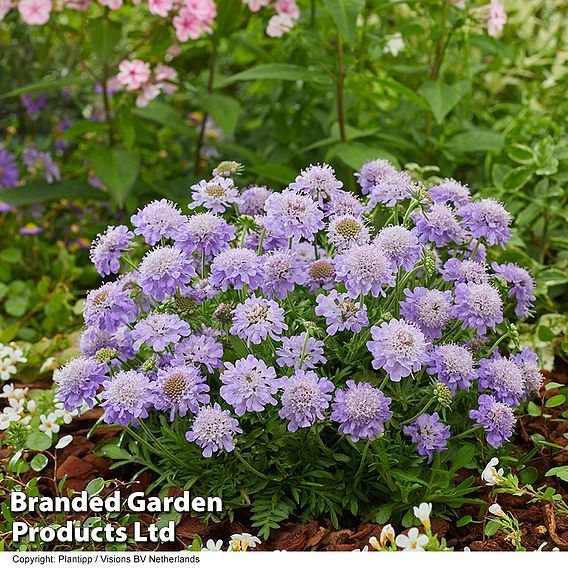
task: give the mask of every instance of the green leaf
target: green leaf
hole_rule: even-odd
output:
[[[39,181],[33,182],[21,187],[7,189],[2,191],[2,200],[12,205],[28,205],[62,199],[67,199],[98,200],[105,201],[109,198],[107,194],[97,189],[82,181],[76,180],[67,181],[49,184],[45,181]]]
[[[36,454],[30,463],[31,468],[35,471],[38,472],[42,470],[47,466],[48,462],[48,458],[43,454]]]
[[[547,408],[551,408],[559,406],[563,404],[564,404],[565,400],[566,400],[564,395],[560,394],[558,394],[546,400],[545,405]]]
[[[430,108],[428,104],[424,99],[424,98],[417,93],[412,89],[390,78],[384,78],[379,81],[381,86],[390,89],[411,101],[425,110],[429,110]]]
[[[61,139],[67,141],[71,141],[78,137],[91,132],[96,133],[101,132],[105,132],[108,128],[107,124],[105,123],[92,120],[78,120],[71,125],[61,136]]]
[[[466,525],[471,523],[473,520],[470,514],[465,516],[457,520],[456,525],[458,527],[466,526]]]
[[[480,129],[476,128],[456,135],[451,138],[446,145],[449,150],[459,153],[480,152],[501,152],[505,139],[505,134],[495,132],[487,129]]]
[[[534,163],[535,159],[535,154],[533,150],[529,147],[524,145],[515,143],[507,148],[507,153],[510,158],[516,162],[526,165]]]
[[[109,458],[115,460],[123,460],[130,459],[131,455],[124,449],[114,444],[106,444],[95,448],[94,453],[97,456]]]
[[[534,483],[538,478],[538,471],[533,467],[528,467],[520,472],[519,477],[521,481],[524,485],[528,485]]]
[[[291,167],[280,164],[266,163],[264,164],[259,164],[248,169],[249,171],[269,180],[278,182],[284,184],[289,184],[294,180],[298,172]]]
[[[354,170],[359,170],[363,164],[377,158],[382,158],[387,159],[395,165],[399,165],[397,158],[388,152],[357,142],[350,142],[348,143],[340,143],[334,146],[331,150],[331,156],[336,156]]]
[[[91,157],[93,167],[97,176],[106,186],[118,204],[122,206],[130,190],[137,179],[139,167],[139,156],[124,149],[103,147],[98,149]]]
[[[552,341],[555,337],[555,335],[549,327],[543,325],[539,325],[537,329],[537,333],[539,340],[547,342]]]
[[[349,44],[355,42],[357,27],[357,19],[365,4],[365,0],[323,0],[323,4],[332,17],[341,34]]]
[[[55,446],[55,449],[62,449],[66,447],[71,443],[73,439],[73,435],[66,435],[59,439]]]
[[[87,84],[93,81],[92,80],[77,78],[65,78],[67,79],[49,80],[45,80],[12,90],[7,93],[0,95],[0,100],[18,96],[26,93],[38,91],[51,90],[60,89],[69,86]]]
[[[22,257],[22,250],[15,248],[7,248],[0,251],[0,261],[5,262],[9,264],[17,264],[21,261]]]
[[[545,476],[555,476],[566,482],[568,482],[568,466],[560,466],[551,469],[546,472]]]
[[[116,47],[121,38],[122,28],[120,23],[111,20],[107,18],[97,18],[88,20],[87,29],[87,35],[93,51],[96,55],[100,63],[107,63],[116,52]]]
[[[465,83],[457,83],[450,86],[439,79],[435,81],[427,81],[422,84],[418,91],[429,105],[432,112],[437,123],[440,124],[444,118],[460,101],[469,89],[469,85],[466,87]]]
[[[540,407],[530,400],[527,406],[527,412],[530,416],[537,417],[541,416],[541,411]]]
[[[14,317],[19,318],[25,314],[29,306],[29,298],[26,296],[11,296],[5,303],[5,309],[8,314]]]
[[[237,124],[241,111],[240,103],[235,99],[226,95],[212,94],[206,96],[202,102],[201,105],[206,112],[211,115],[215,122],[223,131],[228,137],[232,137],[236,129]]]
[[[25,444],[26,448],[37,451],[41,451],[46,450],[50,448],[52,444],[51,438],[47,435],[41,432],[32,432],[27,438]]]
[[[88,495],[91,497],[98,495],[104,488],[105,482],[103,478],[99,477],[92,480],[88,483],[85,489]]]
[[[308,82],[329,83],[330,79],[319,71],[312,69],[296,65],[284,63],[271,63],[257,66],[246,70],[229,77],[222,79],[215,83],[215,88],[225,87],[239,81],[266,80],[264,79],[273,80],[300,81]]]
[[[486,536],[490,537],[496,534],[497,530],[498,531],[500,527],[500,523],[494,520],[489,520],[486,525],[485,527],[485,531],[484,531]]]
[[[196,133],[195,128],[190,127],[182,115],[171,105],[153,100],[147,107],[134,109],[132,110],[132,114],[168,127],[180,134],[191,137],[195,137]]]
[[[503,179],[503,189],[514,192],[518,191],[528,183],[535,173],[533,166],[521,166],[523,167],[516,168],[508,172]]]

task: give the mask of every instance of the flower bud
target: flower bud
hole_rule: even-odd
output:
[[[214,176],[228,177],[235,174],[241,173],[244,168],[243,165],[235,161],[223,161],[214,168],[212,172]]]
[[[453,399],[451,391],[449,387],[441,383],[437,383],[434,388],[433,393],[437,400],[440,405],[447,408],[451,406]]]
[[[158,361],[156,356],[152,356],[147,360],[145,361],[142,367],[143,371],[146,372],[153,371],[157,370],[157,365]]]
[[[197,306],[195,300],[187,297],[177,297],[174,302],[174,308],[177,313],[181,316],[187,316],[192,314],[196,312]]]
[[[233,319],[232,311],[233,313],[233,308],[230,304],[224,303],[220,303],[214,312],[213,316],[216,320],[222,324],[228,324],[232,323]]]
[[[113,359],[117,357],[118,353],[117,349],[108,347],[110,348],[103,348],[97,351],[94,357],[97,362],[102,363],[109,363]]]

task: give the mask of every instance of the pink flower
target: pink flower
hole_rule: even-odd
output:
[[[30,25],[43,25],[47,23],[49,19],[52,7],[51,0],[20,0],[18,6],[18,10],[23,21]]]
[[[12,7],[12,5],[11,0],[0,0],[0,21],[2,21],[7,13],[9,12]]]
[[[279,14],[270,18],[266,30],[266,34],[270,37],[276,38],[277,37],[281,37],[293,28],[295,22],[293,18],[286,14]]]
[[[160,93],[160,86],[156,84],[148,83],[142,87],[137,97],[136,102],[136,106],[140,108],[142,107],[146,107],[150,101],[158,97]]]
[[[185,6],[173,20],[173,24],[176,31],[176,36],[178,40],[184,42],[190,39],[197,39],[204,33],[212,33],[211,25],[216,15],[216,5],[213,0],[185,0]]]
[[[300,11],[296,3],[296,0],[276,0],[276,6],[275,4],[276,11],[280,14],[285,14],[296,20],[300,15]]]
[[[167,17],[169,13],[173,8],[173,0],[149,0],[149,11],[153,14],[158,15],[162,17]]]
[[[503,4],[497,0],[493,0],[488,4],[481,7],[478,10],[486,20],[486,26],[489,37],[497,37],[504,27],[507,21],[507,16],[505,12]]]
[[[178,89],[177,85],[173,83],[177,80],[178,74],[174,68],[160,63],[156,67],[154,71],[156,79],[158,82],[158,86],[168,94],[170,95],[177,91]]]
[[[217,8],[214,0],[185,0],[185,5],[204,26],[210,26],[213,22],[217,14]],[[210,31],[210,29],[206,31]]]
[[[242,0],[249,8],[251,12],[257,12],[263,7],[269,5],[271,0]]]
[[[150,64],[139,59],[135,59],[133,60],[123,60],[119,65],[119,73],[117,76],[117,81],[129,91],[137,90],[150,79]]]

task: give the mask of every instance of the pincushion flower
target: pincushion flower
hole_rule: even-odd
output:
[[[470,192],[467,186],[453,179],[446,178],[445,180],[429,189],[429,195],[435,203],[448,204],[457,208],[470,202],[471,197]]]
[[[374,240],[374,244],[376,244],[397,269],[402,268],[407,271],[413,270],[414,265],[422,258],[422,251],[418,239],[414,233],[405,227],[399,226],[389,226],[381,229]]]
[[[19,170],[15,162],[13,155],[5,150],[0,149],[0,188],[9,188],[14,187],[18,184],[19,176]]]
[[[353,245],[361,245],[369,243],[369,231],[362,219],[356,217],[347,213],[346,215],[334,216],[328,225],[327,232],[328,243],[332,244],[340,250],[346,249]]]
[[[509,291],[509,297],[515,298],[517,301],[515,308],[515,313],[517,317],[522,318],[527,316],[534,303],[535,297],[533,293],[535,288],[535,283],[528,271],[520,267],[514,263],[507,263],[499,265],[495,261],[492,265],[495,275],[503,279],[508,283],[512,285]]]
[[[434,412],[433,414],[424,413],[409,425],[402,428],[403,433],[411,437],[413,443],[417,443],[417,451],[419,455],[428,456],[428,463],[432,462],[434,456],[434,452],[443,452],[447,447],[447,441],[451,436],[449,426],[444,426],[440,421],[438,413]]]
[[[362,438],[373,440],[384,432],[384,424],[393,416],[390,407],[391,399],[387,397],[378,389],[367,383],[356,383],[349,379],[346,383],[346,390],[337,390],[332,405],[331,419],[340,423],[339,430],[341,434],[350,435],[351,439],[355,442]]]
[[[513,427],[516,421],[513,410],[511,407],[504,403],[496,401],[494,397],[482,394],[478,400],[478,409],[469,411],[470,418],[474,419],[478,425],[482,426],[486,431],[488,443],[495,448],[499,447],[510,438],[513,432]]]
[[[117,80],[120,85],[124,86],[127,91],[134,91],[140,89],[143,85],[149,81],[151,73],[150,64],[140,59],[135,59],[131,60],[123,60],[119,65],[119,72],[117,76]]]
[[[135,318],[137,314],[137,306],[128,291],[122,289],[120,283],[116,282],[109,282],[94,290],[90,291],[87,295],[83,314],[85,322],[87,326],[100,328],[110,333],[114,333],[122,323],[131,323]]]
[[[56,394],[58,399],[62,402],[65,409],[71,411],[80,408],[84,403],[91,407],[94,405],[94,399],[98,389],[106,378],[106,367],[98,363],[93,359],[83,355],[71,360],[61,368],[54,371],[53,380],[56,385]]]
[[[329,164],[318,165],[311,165],[302,171],[288,187],[293,190],[302,191],[308,194],[316,201],[321,202],[328,199],[333,191],[343,187],[343,183],[336,178],[334,169]]]
[[[187,221],[180,230],[175,240],[177,245],[187,254],[191,254],[196,251],[200,254],[211,257],[230,247],[230,242],[235,238],[235,228],[227,223],[224,218],[212,213],[208,212],[193,215],[189,217]]]
[[[447,260],[440,272],[444,280],[449,282],[464,283],[474,283],[478,284],[488,282],[489,280],[489,275],[487,271],[487,267],[482,263],[474,260],[463,260],[454,257]]]
[[[334,335],[339,331],[347,330],[355,333],[359,333],[363,327],[368,325],[368,321],[366,307],[354,302],[348,294],[342,293],[333,290],[327,295],[319,294],[316,299],[316,306],[315,311],[316,315],[324,317],[328,326],[326,331],[330,335]]]
[[[366,345],[373,356],[372,365],[374,369],[384,369],[392,381],[397,382],[413,373],[418,372],[427,361],[427,353],[429,345],[423,332],[414,324],[401,320],[394,319],[388,322],[384,322],[379,326],[372,326],[371,331],[372,341],[368,341]]]
[[[384,296],[383,286],[395,286],[395,274],[392,264],[379,247],[373,244],[364,245],[353,245],[346,251],[335,258],[336,266],[337,280],[344,282],[349,295],[353,298],[371,293],[373,297]]]
[[[324,209],[329,217],[345,215],[352,215],[355,217],[360,218],[365,211],[365,207],[357,197],[350,192],[342,190],[334,190],[331,194],[328,202],[324,205]]]
[[[436,246],[441,247],[453,242],[459,244],[463,241],[464,232],[451,208],[448,205],[435,203],[425,211],[417,211],[411,214],[416,226],[416,233],[420,242],[425,243],[431,242],[436,244]]]
[[[544,377],[539,368],[537,354],[526,347],[524,347],[521,352],[515,355],[511,355],[511,360],[520,368],[523,378],[524,396],[525,400],[533,394],[538,394],[544,381]]]
[[[17,7],[21,17],[24,22],[29,25],[44,25],[49,21],[52,5],[51,0],[19,0]]]
[[[370,189],[368,207],[375,207],[379,202],[390,207],[395,206],[397,202],[411,197],[412,193],[415,191],[415,187],[409,174],[405,172],[397,172],[380,178]]]
[[[135,370],[119,372],[110,379],[104,382],[101,397],[104,401],[100,404],[105,409],[104,422],[111,424],[119,424],[123,426],[139,426],[139,419],[148,418],[148,412],[155,402],[155,385],[142,373]]]
[[[221,397],[234,408],[237,415],[242,416],[247,412],[261,412],[268,405],[275,405],[278,401],[272,396],[278,391],[278,383],[275,368],[267,366],[265,362],[256,358],[252,355],[248,355],[245,359],[239,359],[235,363],[225,362],[225,369],[220,375],[221,387],[219,392]]]
[[[510,239],[510,232],[509,228],[512,221],[512,217],[506,210],[502,204],[493,199],[483,199],[465,205],[457,210],[457,214],[461,217],[462,225],[475,237],[479,239],[484,239],[487,244],[491,246],[497,244],[502,245]]]
[[[252,186],[243,190],[237,200],[239,211],[242,215],[247,215],[251,216],[262,215],[264,212],[264,206],[267,199],[272,192],[265,186]]]
[[[92,358],[99,350],[106,348],[116,348],[116,342],[114,335],[103,329],[95,327],[88,327],[81,332],[80,343],[80,349],[82,354]]]
[[[276,354],[279,358],[275,361],[280,367],[285,366],[303,369],[315,369],[320,364],[325,364],[327,360],[324,354],[324,342],[311,337],[307,337],[307,332],[302,332],[301,334],[289,337],[283,337],[281,346],[276,349]]]
[[[313,371],[296,370],[292,377],[284,377],[281,381],[280,388],[282,388],[281,403],[282,407],[279,412],[280,418],[288,420],[287,431],[294,432],[301,428],[312,426],[317,420],[323,420],[325,417],[324,413],[327,409],[332,398],[331,394],[334,390],[334,384],[326,378],[321,378]]]
[[[131,244],[134,234],[124,225],[108,227],[104,233],[98,235],[91,246],[90,253],[90,259],[101,276],[106,276],[120,271],[120,260],[123,252],[127,250]]]
[[[177,365],[158,370],[156,382],[154,409],[161,411],[170,411],[169,421],[173,421],[176,415],[185,416],[188,412],[197,413],[200,405],[210,403],[209,388],[204,377],[199,372],[197,368],[191,365]]]
[[[153,201],[140,210],[131,217],[131,223],[135,226],[134,233],[143,236],[147,244],[153,245],[162,239],[176,239],[184,229],[187,219],[171,201],[164,199]]]
[[[297,260],[292,252],[285,250],[280,250],[269,254],[264,257],[263,267],[264,273],[264,280],[262,286],[262,290],[267,297],[271,299],[276,298],[283,300],[287,297],[289,292],[292,292],[297,284],[302,284],[304,280],[304,271],[302,266]]]
[[[204,457],[211,457],[213,453],[223,449],[229,453],[234,449],[233,438],[234,434],[242,432],[237,420],[231,417],[228,410],[223,410],[217,402],[214,405],[204,406],[197,413],[191,429],[186,434],[186,439],[190,442],[194,442],[203,449],[202,453]]]
[[[245,248],[230,248],[219,253],[214,259],[210,266],[211,275],[210,280],[211,285],[225,291],[231,286],[236,290],[241,290],[247,285],[250,290],[255,290],[263,284],[264,276],[262,262],[255,251]]]
[[[209,373],[213,373],[214,370],[222,367],[223,345],[213,337],[203,334],[193,334],[188,337],[174,346],[174,360],[189,363],[198,367],[202,365],[206,368]]]
[[[48,152],[39,152],[36,148],[28,147],[30,148],[25,148],[22,154],[22,160],[26,167],[28,172],[33,174],[42,173],[44,178],[48,183],[52,183],[61,179],[61,176],[59,167],[53,160],[51,156]]]
[[[470,383],[477,379],[477,374],[474,368],[474,363],[472,353],[465,347],[451,343],[434,346],[429,356],[427,364],[427,373],[438,377],[439,382],[449,387],[454,395],[457,389],[469,390]]]
[[[400,303],[400,313],[407,321],[415,323],[421,330],[428,339],[436,339],[442,337],[442,331],[450,320],[450,315],[452,311],[452,293],[449,291],[431,290],[423,287],[417,287],[412,290],[406,288],[404,292],[406,299]]]
[[[188,293],[190,289],[189,285],[196,273],[190,258],[180,249],[170,246],[158,247],[147,252],[139,266],[138,282],[144,293],[162,302],[167,296],[176,294],[177,290],[181,293]]]
[[[238,191],[235,187],[232,179],[220,176],[215,176],[211,181],[202,180],[198,183],[191,186],[192,192],[192,201],[189,205],[190,210],[202,206],[214,213],[223,213],[232,204],[238,202]]]
[[[188,323],[182,320],[176,314],[164,314],[155,313],[137,322],[132,331],[132,336],[134,341],[133,348],[138,351],[144,343],[156,351],[160,352],[167,348],[170,344],[179,342],[182,337],[186,337],[190,335],[191,329]]]
[[[479,361],[479,384],[480,390],[485,389],[491,389],[494,398],[499,402],[502,402],[514,407],[518,406],[525,393],[523,375],[520,367],[512,360],[506,358],[495,352],[490,358],[484,358]]]
[[[329,258],[323,258],[313,261],[306,267],[304,267],[305,279],[304,283],[310,293],[313,293],[319,289],[330,290],[336,285],[335,276],[335,266],[333,260]]]
[[[280,340],[279,335],[289,328],[284,321],[284,311],[275,301],[253,296],[246,299],[243,303],[238,305],[233,312],[233,323],[230,329],[230,333],[237,336],[246,338],[247,344],[259,344],[268,337],[278,341]]]
[[[296,239],[304,238],[308,241],[312,241],[316,232],[323,228],[323,212],[311,197],[295,190],[287,189],[280,193],[272,193],[265,202],[266,226],[281,234],[287,235],[289,238]]]
[[[358,182],[364,195],[368,194],[374,186],[384,179],[396,175],[397,171],[395,167],[387,160],[383,159],[377,159],[364,164],[359,172],[354,174],[357,179],[358,177]]]
[[[455,304],[452,317],[463,321],[462,328],[465,329],[469,327],[477,330],[480,335],[485,335],[488,328],[495,329],[495,326],[503,321],[502,302],[498,290],[487,283],[475,284],[459,283],[455,289]]]

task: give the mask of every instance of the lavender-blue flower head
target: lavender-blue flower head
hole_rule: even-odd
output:
[[[24,149],[22,156],[22,160],[26,166],[28,172],[34,174],[38,172],[41,172],[48,183],[52,183],[61,179],[61,176],[59,167],[53,160],[50,153],[46,152],[40,152],[35,148],[29,147]]]
[[[210,399],[209,394],[209,386],[205,383],[205,378],[200,374],[197,368],[191,365],[177,365],[158,370],[157,379],[155,385],[155,393],[154,408],[160,411],[170,411],[170,421],[174,420],[176,414],[183,417],[188,411],[194,413],[198,412],[200,404],[208,404]]]
[[[138,351],[144,343],[154,350],[159,352],[164,351],[171,343],[176,343],[183,337],[190,335],[191,329],[188,323],[180,319],[176,314],[158,313],[154,313],[137,322],[132,331],[132,336],[134,340],[133,348]]]
[[[420,242],[425,243],[431,242],[436,244],[440,248],[452,242],[461,244],[464,236],[464,232],[451,208],[447,205],[434,203],[425,211],[416,211],[411,215],[415,223],[415,230]]]
[[[332,410],[331,419],[340,423],[339,432],[350,436],[354,443],[363,437],[373,441],[384,432],[384,424],[393,416],[390,407],[391,399],[387,397],[378,389],[367,383],[356,383],[349,379],[346,383],[347,390],[336,390]]]
[[[80,350],[82,354],[88,357],[94,356],[100,349],[109,348],[117,348],[117,343],[113,334],[101,328],[95,327],[87,327],[82,332],[80,338]]]
[[[386,295],[382,286],[395,286],[395,272],[391,262],[378,246],[371,244],[355,245],[335,258],[337,279],[344,282],[350,296],[355,299],[360,295],[366,295],[370,293],[375,297]]]
[[[186,222],[187,216],[183,215],[176,205],[170,201],[165,199],[153,201],[144,207],[131,217],[131,221],[135,228],[133,233],[143,236],[147,244],[154,245],[163,238],[170,239],[175,239]]]
[[[215,257],[210,266],[211,273],[210,282],[214,287],[218,287],[225,292],[230,285],[235,289],[240,291],[246,284],[251,291],[257,289],[263,282],[263,275],[262,261],[257,255],[255,251],[245,248],[231,248],[221,252]]]
[[[422,256],[422,250],[417,237],[413,232],[406,228],[401,226],[389,226],[381,229],[374,240],[374,244],[378,246],[397,269],[402,267],[407,271],[411,271],[416,263]]]
[[[319,289],[329,290],[335,287],[336,283],[335,278],[335,266],[333,260],[330,258],[322,258],[313,261],[306,267],[304,267],[305,273],[305,285],[311,294],[315,293]]]
[[[229,243],[235,238],[235,228],[227,223],[224,218],[209,212],[189,216],[188,220],[176,238],[176,243],[186,254],[190,255],[196,251],[200,254],[202,254],[209,258],[218,254],[229,247]]]
[[[446,261],[441,272],[442,277],[445,281],[461,283],[474,283],[478,284],[488,282],[489,278],[486,265],[480,262],[473,260],[463,260],[453,257]]]
[[[301,171],[300,175],[298,175],[293,183],[289,185],[289,189],[305,192],[318,202],[322,202],[328,199],[333,191],[343,188],[343,183],[336,178],[334,170],[330,165],[326,164],[322,165],[318,164],[316,165],[311,165],[307,168]]]
[[[339,250],[343,250],[347,249],[353,245],[360,245],[367,244],[370,238],[368,229],[363,220],[347,213],[346,215],[334,216],[329,223],[327,229],[327,233],[328,243],[333,245]]]
[[[370,193],[371,189],[383,179],[398,174],[396,169],[387,159],[377,159],[366,163],[362,166],[360,171],[354,174],[357,179],[358,177],[358,182],[364,195]]]
[[[97,363],[94,359],[85,356],[81,356],[71,360],[62,367],[54,371],[53,380],[56,385],[56,395],[58,400],[62,402],[65,409],[71,411],[78,409],[85,403],[91,408],[94,404],[94,398],[99,387],[106,378],[106,365]]]
[[[476,424],[481,426],[486,430],[488,443],[495,448],[499,447],[510,438],[513,432],[513,428],[516,421],[513,410],[511,407],[501,402],[496,401],[495,398],[489,395],[480,395],[478,399],[478,409],[469,411],[469,416],[476,421]]]
[[[476,284],[474,283],[459,283],[455,289],[455,304],[452,317],[463,321],[462,328],[465,329],[469,327],[477,330],[480,335],[485,335],[488,328],[495,329],[495,326],[503,321],[502,302],[499,291],[487,283]]]
[[[211,181],[202,180],[191,187],[193,192],[192,197],[193,201],[189,204],[189,208],[192,209],[202,206],[214,213],[223,213],[232,204],[237,202],[238,198],[238,191],[234,186],[233,180],[229,178],[219,176],[215,176]]]
[[[139,419],[148,418],[148,412],[152,407],[155,401],[155,385],[142,373],[135,370],[119,372],[110,379],[104,382],[101,397],[103,401],[100,405],[105,409],[104,422],[111,424],[119,424],[123,426],[139,426]]]
[[[324,354],[324,342],[307,336],[307,332],[302,332],[301,334],[289,337],[282,337],[282,346],[276,349],[276,354],[279,358],[275,361],[280,367],[284,366],[293,367],[297,369],[315,369],[320,364],[325,364],[327,360]]]
[[[514,407],[518,406],[525,393],[525,388],[522,371],[515,361],[505,358],[496,352],[489,358],[479,360],[479,389],[490,389],[494,397],[498,402],[502,402]]]
[[[175,292],[186,293],[190,291],[190,282],[197,274],[191,259],[181,249],[171,246],[164,246],[148,251],[140,263],[138,282],[144,293],[162,302],[167,296],[177,294]]]
[[[515,310],[515,314],[520,318],[527,316],[534,303],[535,297],[533,293],[535,288],[535,283],[528,271],[520,267],[514,263],[499,264],[495,262],[491,265],[496,276],[502,278],[507,282],[512,285],[508,295],[517,300]]]
[[[237,306],[233,312],[233,321],[230,333],[237,336],[246,338],[247,344],[259,344],[268,337],[279,342],[279,335],[288,328],[284,320],[284,311],[275,301],[253,296],[248,298],[242,303]]]
[[[14,156],[6,150],[0,149],[0,188],[9,188],[14,187],[18,184],[19,174],[19,169],[15,162]]]
[[[212,336],[205,334],[198,335],[194,334],[185,339],[174,346],[174,356],[176,361],[183,362],[197,366],[203,365],[209,373],[213,373],[214,370],[222,367],[223,345]]]
[[[528,347],[524,347],[521,352],[511,356],[511,360],[515,362],[521,371],[523,376],[524,396],[525,399],[529,398],[532,394],[538,394],[544,381],[544,377],[540,371],[538,364],[538,355],[532,351]]]
[[[359,333],[363,327],[368,325],[368,320],[366,306],[359,303],[354,302],[348,294],[339,292],[332,290],[328,295],[320,294],[316,297],[316,304],[315,313],[319,316],[325,317],[327,326],[327,334],[334,335],[339,331],[348,330],[354,333]]]
[[[333,216],[352,215],[358,218],[362,216],[365,210],[365,206],[361,202],[353,193],[342,190],[335,190],[331,193],[329,201],[325,205],[326,216],[333,217]]]
[[[418,372],[427,361],[427,355],[429,344],[423,332],[415,325],[402,320],[394,319],[371,328],[372,341],[368,341],[366,345],[373,356],[372,365],[374,369],[384,369],[392,381],[397,382],[413,373]]]
[[[449,343],[435,346],[429,356],[427,364],[427,370],[428,374],[437,376],[439,382],[449,387],[454,395],[457,388],[465,390],[469,390],[470,383],[476,379],[477,375],[474,369],[474,363],[472,354],[468,349],[460,345]]]
[[[469,203],[458,209],[457,213],[462,219],[463,226],[470,231],[473,236],[479,239],[483,237],[489,246],[497,244],[502,245],[510,239],[509,227],[513,219],[502,204],[493,199],[483,199],[478,201]]]
[[[272,192],[265,186],[251,186],[242,191],[237,201],[238,208],[241,215],[247,215],[251,216],[262,215],[264,212],[264,205],[269,196]]]
[[[451,291],[443,291],[421,287],[417,287],[412,290],[405,288],[404,292],[406,299],[400,303],[400,314],[407,320],[416,324],[422,331],[427,338],[434,339],[441,338],[443,330],[449,321],[452,310],[452,295]]]
[[[457,208],[470,202],[471,197],[470,192],[467,186],[453,179],[446,178],[444,181],[430,188],[429,192],[430,196],[434,202],[438,203],[451,205]]]
[[[397,172],[380,178],[370,189],[369,200],[367,205],[368,209],[374,208],[379,202],[389,207],[394,207],[397,202],[411,197],[412,194],[415,190],[415,186],[410,175],[406,172]]]
[[[100,275],[104,277],[112,273],[118,273],[120,269],[120,260],[122,253],[128,249],[135,235],[123,224],[118,226],[111,226],[103,233],[98,235],[91,246],[90,253],[91,260]]]
[[[328,407],[332,398],[331,394],[334,390],[334,384],[326,378],[321,378],[313,371],[296,370],[292,377],[284,377],[281,381],[282,394],[281,399],[282,407],[278,413],[281,418],[289,420],[287,429],[291,432],[295,432],[300,428],[310,427],[318,420],[323,420],[325,411]]]
[[[417,444],[417,451],[419,455],[428,456],[428,463],[432,462],[434,456],[434,452],[443,452],[447,447],[447,441],[451,435],[449,426],[445,426],[440,422],[439,413],[435,412],[431,414],[424,413],[409,425],[403,427],[403,433],[411,437],[413,442]]]
[[[198,412],[193,423],[191,430],[186,433],[186,439],[191,442],[195,442],[203,451],[203,457],[211,457],[213,453],[223,449],[228,452],[234,449],[233,437],[235,433],[242,433],[237,420],[231,417],[228,410],[223,410],[217,402],[214,405],[204,406]]]
[[[287,297],[288,293],[293,291],[296,284],[302,284],[304,281],[304,270],[301,264],[297,260],[293,252],[288,250],[279,250],[265,255],[263,264],[264,276],[264,280],[262,286],[262,290],[266,296],[272,299],[276,297],[283,300]]]
[[[275,405],[278,401],[272,396],[278,391],[278,383],[275,369],[266,365],[264,361],[256,358],[252,355],[248,355],[245,359],[239,359],[235,363],[225,362],[225,369],[220,375],[220,380],[223,385],[220,389],[220,396],[229,404],[233,406],[237,415],[242,416],[247,412],[261,412],[268,405]]]
[[[127,290],[123,290],[119,282],[109,282],[92,291],[87,294],[83,315],[87,326],[100,328],[110,333],[114,333],[121,324],[133,322],[137,314],[137,306]]]

